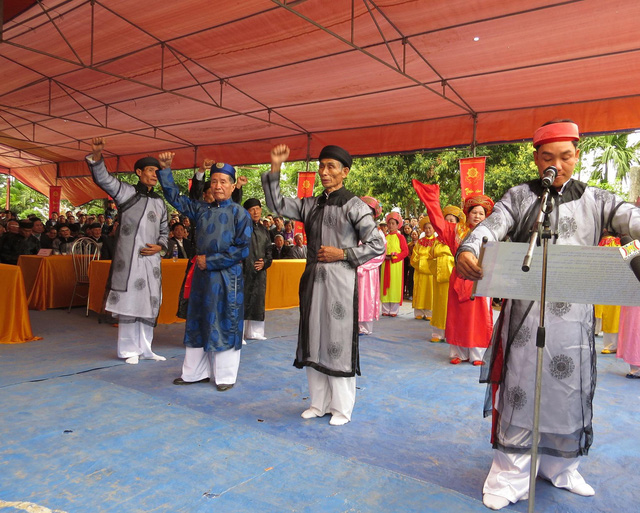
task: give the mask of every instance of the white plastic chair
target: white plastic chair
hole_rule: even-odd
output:
[[[91,237],[81,237],[74,242],[71,249],[71,253],[73,261],[75,277],[75,282],[72,296],[68,311],[69,314],[75,298],[78,285],[89,285],[89,274],[88,276],[90,262],[99,258],[100,252],[100,246]],[[86,296],[78,295],[80,297],[87,297],[87,301],[86,316],[89,316],[88,291]]]

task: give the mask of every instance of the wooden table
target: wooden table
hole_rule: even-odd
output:
[[[267,285],[265,301],[266,310],[283,309],[297,307],[299,303],[298,289],[300,278],[306,265],[306,260],[275,260],[267,271]],[[168,324],[184,321],[176,316],[180,289],[184,276],[187,260],[181,259],[174,263],[171,259],[162,259],[162,302],[157,323]],[[106,285],[111,261],[92,261],[89,271],[89,309],[101,313]]]
[[[32,331],[29,315],[27,299],[21,268],[17,266],[13,265],[0,264],[0,283],[2,283],[2,292],[0,295],[0,344],[17,344],[40,339],[40,337],[34,337]]]
[[[75,281],[75,275],[71,255],[52,255],[47,257],[34,255],[21,255],[18,260],[18,266],[22,272],[29,309],[40,310],[68,307],[72,297]],[[76,296],[73,305],[78,306],[85,305],[88,299]],[[86,288],[79,287],[78,292],[86,296]]]

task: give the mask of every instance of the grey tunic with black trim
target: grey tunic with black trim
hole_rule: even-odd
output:
[[[267,204],[271,210],[279,214],[304,223],[307,236],[307,263],[300,282],[300,320],[297,351],[294,365],[299,368],[309,366],[328,375],[340,377],[352,377],[360,373],[358,347],[358,298],[357,267],[385,251],[384,239],[377,228],[370,208],[356,196],[343,187],[327,195],[297,199],[283,198],[279,190],[280,173],[266,173],[261,176]],[[347,249],[348,260],[329,263],[317,262],[317,254],[321,245]]]
[[[166,206],[162,197],[141,184],[134,186],[120,181],[108,173],[103,160],[94,163],[89,156],[87,160],[95,183],[111,196],[117,202],[120,218],[115,255],[111,265],[105,309],[119,318],[119,322],[133,323],[137,321],[152,325],[156,324],[162,298],[161,287],[161,253],[143,257],[139,252],[149,244],[157,244],[167,249],[168,227]]]
[[[587,453],[592,441],[592,403],[596,381],[596,360],[594,342],[594,317],[592,304],[547,303],[545,311],[546,345],[544,351],[540,421],[540,453],[563,457],[575,457]],[[504,452],[523,453],[530,449],[532,437],[536,358],[536,335],[539,322],[539,302],[507,300],[494,330],[493,340],[485,358],[491,361],[491,367],[485,366],[481,381],[489,383],[485,415],[490,412],[491,386],[499,385],[495,405],[498,417],[494,420],[493,447]],[[556,244],[597,246],[603,229],[619,234],[628,233],[636,238],[640,236],[640,209],[608,192],[570,179],[559,194],[553,188],[552,195],[556,205],[550,217],[551,228],[558,236]],[[477,256],[484,236],[490,241],[502,241],[508,236],[516,242],[526,242],[539,208],[540,180],[511,188],[496,205],[493,212],[463,242],[457,252],[471,251]]]

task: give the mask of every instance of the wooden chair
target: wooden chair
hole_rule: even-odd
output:
[[[76,295],[76,291],[79,285],[89,285],[89,274],[88,276],[90,262],[99,258],[100,254],[100,247],[91,237],[81,237],[74,242],[71,249],[71,253],[73,261],[75,277],[75,282],[72,296],[68,311],[70,313],[73,302]],[[88,289],[86,296],[78,295],[80,297],[87,297],[87,301],[86,316],[88,316],[89,309],[88,300]]]

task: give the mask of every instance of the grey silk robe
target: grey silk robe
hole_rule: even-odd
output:
[[[385,251],[384,240],[373,218],[371,208],[343,187],[329,194],[299,199],[283,198],[280,192],[280,173],[266,173],[261,176],[267,204],[271,210],[281,215],[304,223],[307,236],[307,263],[300,282],[300,320],[297,351],[294,365],[299,368],[309,366],[330,376],[349,377],[360,375],[358,345],[358,298],[357,267]],[[321,245],[347,249],[347,260],[328,263],[319,262],[316,255]]]
[[[540,424],[540,453],[563,457],[575,457],[587,453],[592,441],[592,403],[596,382],[596,360],[594,342],[594,318],[592,305],[564,303],[547,303],[545,310],[546,343],[543,360]],[[486,359],[491,359],[491,366],[481,380],[499,388],[495,402],[493,448],[512,453],[524,453],[530,449],[532,436],[536,357],[536,338],[540,310],[538,301],[508,300],[502,309]],[[640,210],[611,193],[570,179],[559,194],[552,190],[555,206],[550,219],[551,229],[558,234],[555,244],[596,246],[604,229],[619,234],[629,233],[634,238],[640,237]],[[472,251],[477,256],[484,236],[490,241],[502,241],[508,236],[516,242],[526,242],[539,208],[540,181],[536,180],[511,188],[495,206],[493,213],[464,240],[458,251]],[[491,411],[489,403],[491,389],[488,389],[485,413]]]
[[[161,253],[143,257],[139,252],[149,244],[157,244],[167,249],[168,227],[166,207],[161,196],[139,183],[135,186],[119,181],[107,171],[103,160],[94,163],[89,156],[87,160],[95,183],[111,196],[117,202],[120,218],[119,233],[114,257],[111,265],[105,309],[118,316],[120,323],[132,323],[137,321],[155,326],[162,298],[161,287]]]

